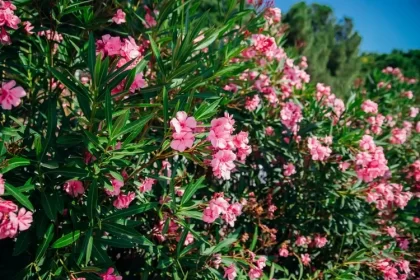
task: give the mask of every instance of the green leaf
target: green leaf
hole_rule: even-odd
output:
[[[44,236],[43,241],[39,247],[38,248],[36,253],[35,262],[38,262],[44,255],[48,247],[54,236],[54,224],[50,224],[50,225]]]
[[[19,234],[16,241],[13,252],[13,256],[15,256],[19,255],[25,251],[26,251],[29,245],[30,239],[30,233],[29,231],[25,231],[20,233]]]
[[[194,114],[195,119],[198,121],[206,120],[206,119],[210,118],[216,114],[217,112],[217,108],[222,99],[221,98],[216,100],[210,104],[206,103],[207,102],[202,102],[200,106]]]
[[[52,248],[60,248],[65,247],[73,243],[79,239],[80,235],[80,232],[81,231],[77,230],[76,231],[68,233],[57,240],[52,244]]]
[[[92,78],[94,77],[95,66],[96,60],[96,46],[94,38],[93,32],[90,32],[89,36],[88,49],[88,67],[91,74]],[[93,84],[95,84],[95,81],[93,81]]]
[[[34,208],[32,204],[26,196],[21,193],[18,189],[7,183],[5,183],[5,187],[8,193],[13,196],[16,200],[26,208],[33,212],[34,210]]]
[[[258,225],[255,225],[253,237],[251,244],[249,248],[250,251],[253,251],[256,245],[258,238]]]
[[[139,214],[145,212],[154,208],[159,204],[155,203],[146,203],[148,204],[138,205],[134,205],[126,209],[120,210],[116,210],[116,212],[110,215],[103,218],[103,221],[107,221],[116,220]]]
[[[96,240],[102,244],[105,245],[116,248],[133,248],[136,246],[135,243],[129,240],[126,239],[128,238],[117,238],[113,237],[111,238],[107,238],[101,237],[103,238],[94,239]]]
[[[161,72],[164,74],[166,73],[166,71],[161,57],[159,49],[154,40],[150,35],[149,38],[152,50],[157,62]]]
[[[51,144],[52,138],[55,137],[55,133],[57,126],[57,119],[56,104],[56,100],[55,98],[51,98],[48,103],[47,120],[47,131],[45,141],[43,144],[43,146],[41,154],[41,161],[43,157],[44,157],[48,150]]]
[[[108,130],[109,135],[111,135],[112,129],[112,108],[111,97],[111,93],[109,89],[108,88],[105,92],[105,113]]]
[[[168,95],[168,93],[166,87],[163,87],[163,106],[164,124],[164,131],[166,132],[168,126],[169,118],[168,116],[169,114]]]
[[[118,117],[113,125],[113,130],[111,134],[111,138],[116,138],[116,136],[121,130],[125,125],[129,117],[129,111],[127,110],[123,111],[122,111],[121,115]]]
[[[122,225],[114,223],[104,222],[102,225],[103,230],[111,234],[112,235],[125,238],[129,238],[131,241],[136,243],[142,246],[154,246],[154,243],[149,240],[145,237],[141,235],[135,230],[134,229],[127,226]]]
[[[142,118],[132,122],[131,123],[127,125],[119,131],[119,133],[113,136],[113,140],[117,139],[118,137],[129,133],[133,131],[134,130],[138,130],[138,129],[143,127],[147,122],[151,120],[154,116],[153,114],[148,114],[150,115],[145,116]]]
[[[61,168],[50,170],[43,173],[46,174],[55,174],[60,175],[64,177],[72,178],[79,177],[85,177],[88,175],[88,171],[80,168],[74,167],[63,167],[65,168]]]
[[[15,157],[11,159],[6,161],[6,165],[0,172],[0,173],[4,174],[11,170],[12,170],[18,167],[30,165],[30,161],[27,159],[20,157]]]
[[[205,176],[202,176],[194,183],[189,184],[186,188],[181,200],[181,205],[183,205],[188,202],[191,198],[202,185],[203,182],[205,178]]]
[[[56,219],[57,210],[56,203],[56,199],[54,195],[48,197],[45,191],[41,193],[41,202],[42,208],[43,208],[45,213],[50,220],[55,221]]]
[[[95,178],[90,185],[89,188],[88,192],[87,207],[87,215],[90,220],[93,220],[97,213],[98,193],[98,186],[97,181]]]

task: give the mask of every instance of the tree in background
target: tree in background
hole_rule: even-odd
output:
[[[286,46],[295,48],[299,55],[306,56],[309,62],[309,71],[312,79],[330,85],[335,93],[342,96],[346,94],[354,81],[360,73],[361,66],[361,62],[359,58],[359,47],[361,42],[361,38],[359,34],[353,30],[353,23],[351,19],[346,17],[339,21],[337,21],[332,10],[329,6],[317,4],[307,5],[304,1],[293,6],[283,19],[289,26],[287,37]]]

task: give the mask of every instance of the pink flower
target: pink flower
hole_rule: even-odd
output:
[[[235,165],[233,161],[236,160],[236,156],[232,151],[228,150],[221,150],[219,151],[213,155],[213,159],[211,160],[211,164],[213,171],[214,175],[218,178],[222,178],[226,180],[230,179],[230,175],[231,171],[235,168]]]
[[[13,223],[10,219],[3,219],[0,224],[0,241],[1,239],[10,238],[14,238],[17,234],[18,229],[17,228],[18,224],[17,223]]]
[[[132,84],[129,89],[131,93],[133,93],[137,90],[143,88],[147,86],[147,82],[143,79],[143,74],[141,73],[137,73],[139,74],[136,74],[135,78]]]
[[[279,255],[282,257],[288,257],[289,253],[289,252],[286,247],[281,247],[279,250]]]
[[[393,128],[391,132],[392,135],[390,139],[391,144],[404,144],[407,139],[407,130],[403,128],[401,129],[397,128]]]
[[[223,214],[227,212],[230,205],[229,204],[223,197],[219,197],[216,199],[212,199],[209,204],[209,207],[212,208],[217,209],[218,215],[221,214]]]
[[[241,131],[241,132],[233,137],[233,143],[237,150],[237,159],[243,162],[250,153],[251,155],[252,150],[250,145],[248,145],[249,141],[248,137],[248,133],[246,132]]]
[[[24,22],[23,23],[25,32],[30,35],[34,34],[34,32],[32,31],[34,27],[32,26],[31,22],[27,21],[26,21]]]
[[[274,8],[270,7],[266,9],[264,13],[264,17],[269,25],[271,25],[274,23],[279,23],[281,20],[281,10],[278,8]]]
[[[255,111],[258,107],[260,103],[260,99],[258,95],[254,95],[252,98],[246,97],[245,105],[245,109],[249,110],[250,111]]]
[[[130,192],[126,195],[122,194],[119,194],[117,198],[113,203],[114,207],[118,209],[128,208],[130,204],[134,199],[135,198],[135,194],[134,192]]]
[[[107,34],[102,36],[102,40],[97,40],[96,43],[96,52],[97,54],[101,53],[104,56],[112,56],[119,55],[121,50],[121,42],[120,37],[111,37],[111,35]]]
[[[298,236],[296,241],[295,244],[300,247],[306,245],[307,243],[307,238],[304,236]]]
[[[389,236],[393,238],[397,236],[398,236],[396,230],[396,228],[392,226],[393,227],[386,227],[386,230]]]
[[[191,232],[188,232],[188,233],[184,242],[184,246],[186,246],[193,243],[194,239],[193,234],[192,236]],[[181,237],[179,234],[176,238],[176,241],[179,242]]]
[[[317,248],[321,248],[325,246],[328,241],[327,242],[327,238],[319,235],[317,235],[314,240],[315,244],[315,245]]]
[[[366,113],[371,113],[376,114],[378,111],[378,107],[377,103],[374,102],[370,100],[365,100],[361,106],[362,110]]]
[[[412,99],[413,97],[414,96],[412,91],[405,91],[407,92],[404,92],[401,94],[409,99]]]
[[[182,111],[180,111],[176,113],[176,118],[173,118],[170,122],[170,123],[172,127],[177,133],[184,132],[193,132],[197,125],[197,123],[194,117],[188,117],[186,112]]]
[[[320,101],[323,97],[327,98],[331,93],[331,87],[329,86],[325,86],[325,85],[321,83],[317,83],[316,88],[317,92],[316,93],[316,97],[317,101]]]
[[[281,121],[288,129],[295,133],[297,132],[299,128],[298,123],[302,120],[302,116],[301,109],[298,105],[292,102],[287,102],[283,107],[280,113]]]
[[[1,28],[0,39],[0,43],[6,45],[7,45],[11,44],[11,40],[10,35],[9,35],[4,27]]]
[[[228,279],[228,280],[232,280],[236,278],[237,274],[236,269],[234,265],[235,264],[231,264],[229,267],[225,267],[224,270],[224,277]]]
[[[415,129],[417,133],[420,133],[420,122],[419,120],[416,124],[416,128]]]
[[[9,218],[10,220],[15,226],[17,228],[21,231],[25,231],[26,230],[30,227],[33,220],[32,213],[33,212],[28,211],[27,212],[25,208],[21,208],[18,213],[19,214],[13,213],[14,212],[9,213]]]
[[[283,165],[284,170],[283,175],[284,173],[284,176],[288,177],[296,173],[296,171],[295,167],[292,163],[288,163],[288,164]]]
[[[14,10],[16,10],[16,6],[15,6],[8,1],[1,1],[0,12],[0,26],[5,26],[5,25],[13,29],[18,29],[18,24],[22,21],[14,14]]]
[[[352,165],[348,162],[340,162],[339,167],[340,170],[344,172],[345,171]]]
[[[256,264],[259,269],[263,269],[266,265],[267,258],[265,256],[261,256],[256,262]]]
[[[5,190],[5,180],[2,178],[3,174],[0,174],[0,195],[3,195]]]
[[[235,93],[238,91],[238,87],[237,85],[233,83],[229,83],[229,84],[224,86],[223,89],[227,91],[229,91]]]
[[[366,135],[364,135],[360,141],[359,144],[360,148],[367,151],[374,151],[376,148],[376,146],[373,140],[372,136]]]
[[[146,10],[145,21],[144,23],[143,23],[146,28],[151,28],[157,25],[157,23],[153,16],[152,17],[152,13],[156,13],[152,11],[146,6],[144,6],[145,10]]]
[[[0,198],[0,213],[8,214],[8,213],[12,212],[16,212],[18,210],[18,206],[11,201],[4,200]]]
[[[270,126],[269,126],[265,128],[265,133],[267,136],[271,136],[274,135],[274,129]]]
[[[2,86],[0,90],[0,103],[3,109],[7,110],[11,110],[12,106],[16,107],[20,104],[21,100],[20,99],[25,96],[26,96],[26,93],[23,88],[19,86],[15,88],[16,82],[13,80],[10,81],[2,84]]]
[[[153,185],[155,184],[156,180],[151,178],[146,178],[142,183],[139,188],[140,192],[145,193],[143,192],[149,191],[151,190]]]
[[[222,260],[221,258],[221,254],[215,254],[213,255],[212,264],[215,269],[218,269],[220,264],[221,264]]]
[[[309,254],[305,253],[307,254],[301,254],[301,258],[303,265],[308,266],[311,261]]]
[[[251,268],[249,272],[248,271],[248,275],[251,280],[256,279],[258,279],[262,277],[263,275],[263,273],[261,269],[259,268]]]
[[[398,244],[399,247],[403,250],[408,250],[409,244],[410,244],[408,240],[408,239],[403,238],[403,239],[400,240]]]
[[[112,19],[112,21],[116,23],[117,24],[121,24],[126,22],[126,17],[125,19],[126,15],[125,12],[122,11],[122,9],[118,9],[116,13]]]
[[[225,117],[221,117],[223,118],[214,119],[211,121],[211,125],[210,132],[208,136],[208,140],[210,140],[213,147],[217,149],[229,149],[233,148],[232,138],[233,126],[234,121],[232,122],[227,118]]]
[[[173,140],[172,140],[170,145],[172,149],[182,152],[184,152],[187,148],[191,148],[193,145],[195,138],[194,134],[190,132],[184,132],[176,133],[176,132],[172,134]]]
[[[77,197],[85,192],[85,190],[81,181],[75,180],[70,180],[65,183],[63,187],[64,191],[69,195],[73,197]]]
[[[410,110],[409,115],[411,118],[415,118],[418,114],[419,112],[419,108],[414,107],[410,107],[409,110]]]
[[[382,147],[377,147],[373,150],[359,153],[356,156],[356,173],[359,179],[363,180],[365,182],[370,182],[375,179],[379,177],[384,176],[389,169],[387,165],[387,161],[383,152]]]
[[[215,207],[207,207],[203,212],[202,220],[207,223],[213,223],[219,216],[219,212],[217,208]]]
[[[325,160],[329,157],[332,152],[332,150],[328,147],[324,146],[318,141],[317,137],[312,137],[308,138],[308,147],[310,151],[312,158],[312,160],[320,161],[324,161]]]
[[[105,188],[105,192],[106,192],[108,196],[118,196],[120,193],[120,188],[124,186],[124,182],[114,178],[110,180],[112,184],[113,190],[108,190],[110,189]]]
[[[102,277],[102,280],[121,280],[123,279],[122,276],[118,276],[114,275],[114,268],[110,267],[105,273],[99,275]]]

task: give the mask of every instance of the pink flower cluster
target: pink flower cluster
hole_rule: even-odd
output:
[[[321,138],[319,141],[317,137],[309,137],[308,140],[308,148],[309,148],[312,159],[312,160],[319,161],[323,161],[325,160],[331,155],[332,151],[330,147],[329,146],[331,143],[331,137],[329,137]],[[320,142],[323,141],[324,145]]]
[[[283,73],[283,77],[281,80],[282,83],[281,88],[283,99],[288,98],[292,93],[294,88],[298,89],[302,89],[304,84],[309,83],[310,79],[310,75],[308,74],[302,69],[298,66],[294,65],[293,60],[288,58],[287,58],[284,66]]]
[[[382,115],[380,114],[375,115],[377,116],[370,116],[367,120],[371,127],[370,128],[372,132],[376,135],[380,135],[382,132],[382,125],[383,125],[386,118]]]
[[[249,110],[250,111],[255,111],[258,107],[260,103],[260,99],[258,95],[254,95],[252,98],[248,97],[246,97],[245,105],[245,109]]]
[[[387,165],[387,161],[383,152],[383,147],[377,147],[374,142],[372,137],[368,135],[364,135],[360,142],[360,147],[363,151],[359,152],[356,156],[356,166],[355,170],[359,179],[363,180],[365,182],[370,182],[376,178],[384,176],[389,169]]]
[[[413,84],[417,83],[417,80],[415,78],[411,78],[405,77],[404,76],[401,70],[401,69],[388,66],[382,70],[382,73],[394,76],[402,82],[405,82],[409,84]]]
[[[383,279],[386,280],[404,280],[409,279],[410,274],[411,270],[410,269],[410,265],[409,261],[402,259],[401,259],[397,261],[393,261],[389,259],[379,259],[381,260],[377,260],[374,264],[374,267],[378,270],[383,274]]]
[[[256,260],[253,256],[251,259],[251,260],[253,263],[250,270],[249,269],[248,275],[251,280],[254,279],[258,279],[262,277],[263,275],[263,270],[266,265],[267,258],[264,256],[262,256],[257,259]]]
[[[218,118],[211,121],[211,125],[210,132],[207,139],[211,142],[212,148],[214,152],[213,157],[210,163],[214,174],[217,178],[230,179],[230,173],[235,167],[234,160],[238,159],[243,162],[247,156],[251,153],[251,148],[249,145],[248,133],[241,131],[238,135],[233,135],[234,127],[235,122],[231,116],[225,113],[225,117]],[[232,151],[236,150],[236,154]]]
[[[118,57],[117,67],[121,67],[128,62],[134,60],[126,69],[131,69],[135,67],[143,57],[143,53],[144,54],[149,43],[148,41],[144,40],[141,45],[137,45],[135,41],[132,37],[125,38],[122,40],[118,37],[113,37],[108,34],[107,35],[103,35],[101,39],[96,41],[96,53],[105,56],[114,57]],[[147,85],[146,81],[143,78],[143,73],[138,73],[135,77],[134,81],[129,90],[133,93],[136,90],[146,87]],[[112,90],[112,94],[116,94],[122,92],[125,86],[126,80],[124,80]]]
[[[121,10],[123,9],[118,9],[116,13],[112,19],[113,22],[117,24],[121,24],[126,22],[126,14]]]
[[[409,166],[407,174],[407,179],[413,179],[415,183],[416,187],[420,192],[420,160],[417,160]]]
[[[18,231],[24,231],[28,229],[31,225],[32,221],[33,221],[32,212],[28,211],[24,208],[18,209],[18,206],[11,201],[0,199],[0,239],[11,238],[16,237]],[[3,179],[1,179],[3,182],[4,185]]]
[[[236,278],[237,274],[236,268],[234,264],[233,263],[229,266],[224,268],[224,278],[225,278],[229,280],[234,280]]]
[[[156,182],[156,180],[151,178],[147,178],[141,181],[141,185],[139,187],[140,192],[142,192],[143,193],[151,190],[153,186]]]
[[[265,19],[267,24],[271,25],[277,23],[279,23],[281,20],[281,11],[279,8],[275,8],[269,7],[265,9],[264,16]]]
[[[321,99],[325,99],[329,97],[331,94],[331,88],[330,86],[326,86],[322,83],[317,83],[316,88],[316,97],[317,101],[321,101]]]
[[[188,148],[192,148],[195,138],[193,133],[197,126],[197,123],[194,117],[188,117],[186,112],[181,111],[176,113],[176,118],[173,118],[170,123],[172,128],[174,131],[172,135],[173,139],[171,143],[171,148],[178,151],[183,152]]]
[[[285,103],[280,112],[280,116],[282,124],[295,134],[298,132],[299,128],[298,124],[302,119],[302,112],[300,106],[291,101],[286,103]]]
[[[123,194],[120,189],[124,186],[124,182],[119,180],[115,178],[111,178],[111,183],[113,188],[112,190],[105,188],[105,192],[108,196],[112,197],[116,196],[116,198],[113,203],[113,206],[118,209],[128,208],[131,203],[135,198],[135,193],[133,192],[128,192],[127,194]]]
[[[16,30],[18,28],[18,24],[22,21],[14,14],[15,9],[16,11],[16,6],[11,3],[13,2],[7,1],[0,1],[0,22],[1,30],[0,39],[0,43],[5,44],[10,44],[11,42],[10,36],[7,32],[5,28],[6,26],[8,27]]]
[[[316,234],[313,240],[310,236],[304,237],[306,236],[298,236],[295,242],[296,246],[301,247],[306,246],[320,248],[324,247],[327,243],[328,241],[326,237],[319,234]]]
[[[63,186],[64,191],[69,195],[73,197],[77,197],[85,192],[85,190],[82,182],[77,180],[68,180]]]
[[[242,204],[238,203],[228,204],[230,203],[221,196],[211,199],[209,205],[203,212],[202,220],[207,223],[213,223],[222,214],[222,219],[226,221],[232,228],[237,218],[242,212]]]
[[[6,83],[2,83],[2,85],[0,89],[0,101],[1,107],[5,110],[10,110],[13,108],[11,107],[16,107],[20,104],[21,100],[22,97],[26,96],[26,93],[23,88],[19,86],[15,87],[17,83],[13,80],[10,81]]]
[[[378,114],[378,104],[370,100],[366,100],[366,102],[365,100],[361,106],[362,110],[366,113]]]
[[[412,192],[403,192],[403,188],[401,184],[389,183],[383,182],[385,183],[372,183],[369,188],[366,200],[370,203],[375,203],[377,209],[382,210],[386,208],[392,208],[392,205],[402,209],[406,206],[408,202],[412,197]]]
[[[406,128],[394,128],[393,130],[392,128],[390,142],[392,144],[403,144],[405,143],[407,139],[408,133]]]
[[[143,25],[148,29],[153,27],[157,25],[157,23],[154,17],[154,15],[157,15],[158,13],[158,11],[156,10],[152,10],[146,6],[144,6],[145,12],[146,10],[145,18],[145,22],[143,22]]]
[[[104,280],[121,280],[124,278],[121,276],[114,275],[114,268],[110,267],[105,273],[100,274],[101,279]]]

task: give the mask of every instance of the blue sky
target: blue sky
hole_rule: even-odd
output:
[[[314,0],[307,0],[306,3],[317,3],[329,5],[333,8],[336,17],[341,18],[345,15],[353,19],[356,29],[362,37],[361,51],[377,52],[384,53],[390,52],[393,49],[400,49],[404,50],[415,49],[420,49],[420,0]],[[302,1],[294,0],[275,0],[275,5],[281,9],[283,13],[287,12],[292,5]]]

